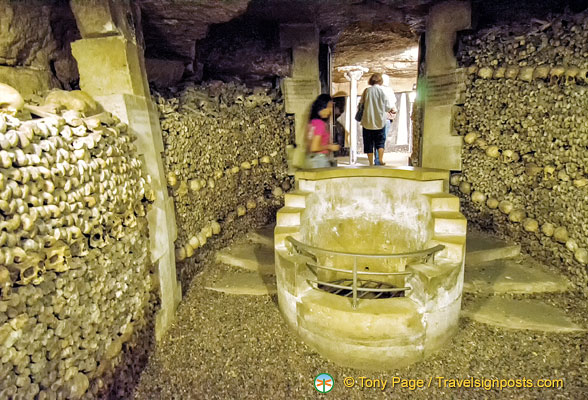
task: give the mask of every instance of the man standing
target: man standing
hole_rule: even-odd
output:
[[[382,77],[383,83],[382,88],[388,97],[390,101],[393,106],[393,110],[387,113],[386,118],[384,136],[384,143],[386,142],[392,123],[395,118],[397,113],[396,104],[396,97],[393,89],[389,86],[390,80],[389,76],[387,74],[383,74]],[[380,163],[379,152],[375,151],[375,165],[381,165]],[[395,137],[393,142],[396,142]],[[384,145],[384,151],[385,149],[385,144]]]
[[[363,134],[364,152],[367,154],[370,166],[373,166],[374,148],[377,152],[380,160],[380,165],[386,165],[382,161],[384,152],[385,142],[385,131],[386,127],[387,113],[397,110],[382,87],[383,79],[381,74],[375,73],[370,77],[369,82],[370,86],[364,91],[360,102],[364,107],[363,115],[361,121],[363,128]]]

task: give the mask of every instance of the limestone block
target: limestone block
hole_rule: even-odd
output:
[[[408,294],[410,298],[425,307],[426,312],[434,312],[448,306],[461,296],[463,284],[463,263],[443,264],[439,263],[435,265],[429,264],[417,264],[409,265],[406,269],[413,273],[408,279],[408,284],[412,289]]]
[[[492,236],[473,232],[467,235],[466,244],[466,266],[470,265],[474,265],[485,262],[505,258],[510,258],[518,256],[521,250],[521,246],[518,244],[505,242]]]
[[[137,45],[121,36],[111,36],[101,38],[83,39],[72,43],[72,52],[77,61],[80,74],[80,85],[82,89],[95,97],[124,93],[142,96],[149,98],[150,94],[145,72],[142,68],[142,55]]]
[[[282,286],[279,289],[280,292],[286,292],[292,295],[296,296],[296,263],[303,261],[301,257],[299,258],[289,255],[287,250],[275,250],[275,269],[278,283]]]
[[[432,214],[434,226],[434,231],[436,235],[466,235],[467,231],[467,221],[460,212],[434,212]]]
[[[151,127],[152,137],[153,141],[154,149],[157,153],[161,153],[164,151],[162,134],[160,122],[159,117],[159,112],[155,104],[151,101],[147,101],[147,107],[149,111],[149,116]],[[152,99],[149,96],[148,99]]]
[[[134,26],[131,24],[133,20],[129,0],[71,0],[70,3],[71,8],[76,18],[76,23],[83,38],[113,35],[122,35],[128,38],[135,38],[135,33]]]
[[[147,214],[149,226],[150,246],[151,260],[155,262],[165,255],[170,249],[170,236],[168,230],[168,225],[167,221],[168,219],[167,210],[164,203],[155,202]]]
[[[559,274],[553,273],[543,266],[534,261],[528,260],[521,263],[521,259],[501,259],[475,265],[471,265],[466,268],[465,275],[464,289],[466,292],[497,293],[521,293],[525,294],[549,292],[561,292],[570,289],[570,282]]]
[[[415,341],[424,334],[424,330],[418,309],[418,305],[408,298],[398,298],[371,300],[360,300],[357,309],[353,311],[350,299],[320,291],[313,291],[302,297],[297,311],[300,326],[310,331],[330,336],[331,341],[335,338],[340,338],[346,341],[386,341],[390,344],[401,344]]]
[[[171,87],[177,85],[181,80],[186,68],[185,61],[179,60],[167,60],[147,58],[145,62],[148,81],[159,87]]]
[[[313,180],[297,179],[296,180],[296,186],[298,190],[311,192],[315,191],[317,182]]]
[[[274,244],[276,249],[285,249],[287,245],[286,242],[286,237],[291,236],[297,240],[301,240],[300,226],[288,226],[286,227],[276,227],[274,233]]]
[[[429,200],[431,207],[431,212],[440,211],[460,211],[460,203],[458,197],[447,193],[433,193],[431,194],[427,194],[425,195]]]
[[[425,342],[425,358],[439,350],[452,339],[458,328],[459,319],[461,307],[461,296],[445,307],[424,314],[424,319],[426,327]]]
[[[175,211],[174,200],[172,197],[168,197],[167,200],[166,218],[167,226],[168,237],[170,242],[170,248],[173,248],[173,243],[177,237],[177,229],[175,219]]]
[[[299,226],[301,219],[301,214],[304,210],[304,209],[292,207],[282,207],[278,212],[276,216],[276,222],[277,226]]]
[[[316,43],[303,47],[298,45],[294,47],[292,52],[293,54],[292,77],[297,78],[302,77],[305,79],[310,79],[310,78],[318,80],[319,78],[318,57],[319,59],[319,43],[317,38]]]
[[[306,202],[307,196],[311,193],[304,191],[296,190],[285,194],[285,206],[290,207],[304,208],[306,206]]]
[[[158,272],[160,288],[160,296],[162,305],[156,316],[156,339],[160,340],[168,327],[169,327],[174,318],[177,305],[181,296],[181,287],[177,284],[174,251],[169,251],[162,255],[158,262]]]
[[[236,267],[258,272],[261,274],[275,274],[275,257],[273,248],[255,243],[243,242],[224,249],[218,252],[216,256],[216,261]]]
[[[462,235],[436,235],[428,242],[426,247],[433,247],[437,245],[442,245],[446,247],[443,250],[435,254],[435,260],[440,261],[445,260],[453,262],[461,262],[464,258],[466,249],[465,246],[466,238]]]
[[[422,166],[428,168],[436,168],[450,170],[461,170],[462,161],[461,154],[462,144],[463,140],[461,136],[456,136],[452,135],[451,106],[440,106],[426,105],[423,130],[422,157]]]
[[[423,359],[424,355],[423,343],[424,335],[420,337],[414,343],[397,345],[385,343],[373,342],[356,343],[351,341],[334,341],[324,334],[309,331],[301,327],[298,332],[306,344],[307,343],[324,357],[339,365],[346,367],[375,371],[390,370],[397,370],[404,367],[419,361]]]
[[[273,248],[274,246],[274,237],[275,225],[271,224],[273,225],[268,225],[254,231],[250,232],[246,235],[247,240]]]
[[[38,70],[29,68],[13,67],[0,66],[0,83],[4,83],[13,87],[19,91],[24,98],[29,95],[46,91],[50,89],[59,87],[59,83],[48,70]]]
[[[443,73],[455,69],[457,64],[453,49],[456,38],[457,31],[470,28],[471,24],[471,7],[469,2],[461,1],[446,1],[431,7],[427,25],[426,46],[427,74]]]
[[[296,330],[297,328],[297,322],[296,311],[298,300],[296,296],[285,289],[283,280],[278,279],[277,282],[278,300],[278,304],[279,308],[287,323],[289,324],[290,328]]]
[[[463,310],[463,314],[476,321],[487,324],[507,329],[515,329],[541,331],[547,332],[570,333],[585,332],[585,328],[576,324],[566,315],[564,310],[562,310],[538,300],[518,300],[493,296],[489,298],[480,300],[474,303],[470,304]]]
[[[302,114],[302,116],[309,113],[311,104],[320,93],[320,81],[316,78],[312,77],[308,78],[304,77],[305,78],[287,78],[282,81],[282,89],[284,94],[286,109],[286,113]]]
[[[210,290],[217,291],[229,294],[240,295],[262,295],[275,294],[277,290],[275,280],[273,277],[264,276],[254,273],[243,273],[232,272],[228,273],[225,273],[221,278],[205,288]]]
[[[471,19],[471,7],[468,2],[460,1],[448,1],[436,5],[431,8],[426,33],[426,76],[431,85],[426,91],[428,95],[425,99],[422,146],[422,167],[439,168],[450,170],[461,170],[461,152],[462,138],[458,136],[453,136],[452,114],[454,105],[462,84],[462,74],[455,73],[457,62],[453,50],[457,31],[469,28]],[[425,82],[419,82],[420,89]],[[452,81],[448,86],[446,80]]]

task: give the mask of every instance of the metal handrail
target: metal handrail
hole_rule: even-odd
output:
[[[306,262],[307,267],[316,275],[318,274],[311,268],[322,269],[336,272],[349,273],[353,273],[353,282],[351,286],[340,285],[316,280],[312,281],[308,280],[309,283],[314,283],[341,289],[351,289],[353,294],[353,300],[352,305],[353,309],[357,309],[358,297],[358,291],[365,292],[374,292],[378,291],[395,292],[410,290],[410,287],[385,289],[361,288],[357,288],[357,275],[384,275],[389,276],[406,275],[410,275],[410,272],[383,272],[357,271],[357,258],[390,258],[431,257],[434,263],[434,255],[446,247],[443,245],[437,245],[427,249],[411,252],[388,254],[366,254],[328,250],[305,244],[295,239],[291,236],[287,236],[286,240],[291,243],[297,252],[306,256],[315,262],[319,261],[313,252],[316,252],[349,257],[353,257],[353,269],[350,271],[345,269],[341,269],[319,265]]]
[[[402,272],[381,272],[361,271],[357,271],[357,274],[362,275],[409,275],[412,273],[406,271]],[[346,273],[350,273],[353,271],[346,269],[341,269],[330,267],[307,263],[307,266],[310,267],[318,268],[336,272]]]
[[[295,246],[307,251],[313,251],[330,254],[363,258],[402,258],[424,256],[422,257],[429,256],[444,249],[445,245],[437,245],[433,247],[421,250],[410,252],[386,254],[367,254],[348,252],[343,252],[324,249],[305,244],[297,240],[291,236],[287,236],[285,239]]]

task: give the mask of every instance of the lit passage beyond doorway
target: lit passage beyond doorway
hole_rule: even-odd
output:
[[[391,124],[386,139],[384,161],[388,166],[407,166],[409,157],[412,151],[412,130],[411,115],[413,107],[414,97],[414,92],[395,93],[398,112],[396,118]],[[342,166],[347,165],[369,165],[366,153],[363,150],[362,128],[360,123],[355,121],[354,117],[350,112],[351,107],[349,100],[349,95],[345,99],[345,111],[335,120],[335,125],[339,124],[343,126],[346,132],[350,132],[351,124],[356,124],[357,128],[356,146],[357,150],[356,156],[351,158],[355,160],[350,163],[350,157],[348,151],[338,155],[337,159],[338,165]],[[346,135],[345,142],[345,147],[350,148],[349,135]],[[360,97],[355,100],[359,103]]]

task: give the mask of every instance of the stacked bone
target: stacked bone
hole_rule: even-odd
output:
[[[108,113],[86,118],[80,111],[66,110],[61,114],[27,121],[0,112],[0,162],[2,169],[0,180],[0,259],[0,275],[2,296],[0,300],[0,398],[92,398],[105,388],[113,369],[120,362],[122,345],[143,325],[150,295],[149,254],[145,195],[149,190],[132,142],[133,138],[126,126]]]
[[[479,32],[464,38],[460,62],[469,72],[463,106],[453,120],[458,133],[464,136],[463,172],[452,176],[453,190],[465,200],[465,211],[469,220],[484,227],[493,227],[496,231],[522,243],[534,256],[549,262],[562,263],[578,286],[586,288],[588,256],[588,128],[588,84],[586,74],[588,66],[587,29],[588,15],[583,14],[574,16],[564,15],[548,21],[533,21],[526,31],[520,26],[505,26]]]
[[[224,84],[216,82],[200,86],[188,87],[176,97],[157,96],[165,147],[165,164],[169,187],[175,202],[178,233],[176,244],[176,254],[179,261],[196,254],[197,249],[205,245],[208,238],[226,229],[235,229],[234,222],[243,220],[244,216],[253,214],[260,223],[271,220],[282,201],[284,191],[289,189],[291,184],[287,174],[285,151],[286,145],[291,142],[292,120],[285,115],[283,103],[276,92],[259,89],[252,90],[234,83]],[[240,225],[252,223],[243,221]]]

